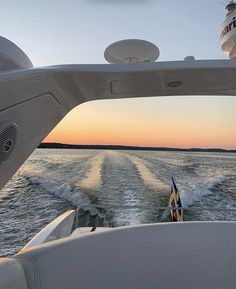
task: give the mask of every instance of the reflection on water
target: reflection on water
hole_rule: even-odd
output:
[[[102,184],[102,168],[105,156],[103,152],[100,153],[91,159],[90,167],[84,178],[78,183],[78,185],[81,189],[98,191],[101,188]]]
[[[158,190],[162,187],[167,189],[167,184],[158,179],[156,175],[150,171],[146,164],[147,162],[147,161],[134,156],[130,156],[128,155],[127,157],[135,166],[143,181],[147,187],[154,190]]]

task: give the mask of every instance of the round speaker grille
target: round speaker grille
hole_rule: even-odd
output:
[[[0,164],[4,163],[10,155],[14,148],[16,142],[17,134],[17,127],[15,123],[3,122],[5,123],[0,123]]]

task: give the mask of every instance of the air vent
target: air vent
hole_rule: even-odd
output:
[[[11,154],[14,148],[16,142],[17,134],[17,127],[15,123],[5,122],[1,123],[0,124],[0,164],[4,163],[8,158]]]

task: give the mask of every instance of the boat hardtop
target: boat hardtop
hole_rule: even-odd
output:
[[[70,210],[55,219],[42,230],[17,254],[11,257],[0,259],[0,289],[102,289],[106,288],[119,289],[123,288],[136,289],[146,288],[177,289],[235,289],[236,279],[235,271],[236,263],[235,253],[236,222],[177,222],[140,225],[116,228],[81,228],[77,226],[78,219],[77,210]],[[236,72],[236,61],[234,57],[235,46],[230,45],[236,40],[234,20],[236,13],[234,8],[227,16],[222,28],[221,41],[222,49],[229,54],[231,60],[196,60],[191,56],[182,61],[152,62],[158,57],[159,53],[154,44],[150,46],[145,42],[139,45],[147,45],[147,55],[143,56],[138,48],[133,55],[126,53],[127,45],[137,46],[137,40],[115,44],[106,50],[106,58],[113,64],[89,65],[62,65],[43,67],[33,67],[31,61],[23,51],[10,41],[2,37],[0,39],[0,155],[0,190],[54,127],[75,107],[85,102],[103,99],[113,99],[158,96],[176,96],[180,95],[191,96],[195,95],[236,96],[235,78]],[[120,47],[119,53],[115,52],[117,47]]]

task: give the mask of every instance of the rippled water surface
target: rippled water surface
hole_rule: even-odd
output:
[[[180,191],[183,205],[187,209],[185,213],[185,220],[236,220],[236,184],[235,180],[236,172],[236,154],[230,153],[210,153],[139,151],[75,150],[37,149],[35,152],[0,193],[0,255],[10,255],[16,252],[31,239],[43,226],[68,209],[83,206],[90,208],[96,205],[104,209],[99,209],[100,218],[102,226],[116,226],[155,222],[159,222],[164,210],[158,208],[167,206],[170,192],[170,177],[174,176]]]

